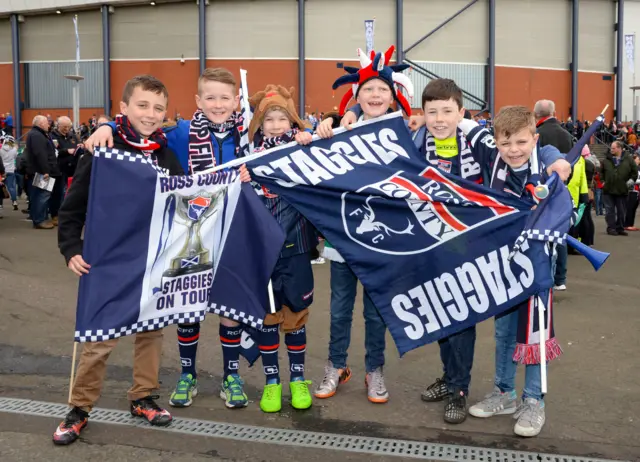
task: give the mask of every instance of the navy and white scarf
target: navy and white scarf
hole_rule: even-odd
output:
[[[191,173],[203,171],[216,166],[215,154],[211,136],[212,133],[226,133],[231,132],[234,137],[235,151],[237,157],[240,153],[240,140],[243,129],[244,118],[240,113],[236,112],[232,113],[228,120],[221,124],[216,124],[210,121],[201,110],[197,110],[194,114],[190,122],[189,133],[189,169]]]
[[[299,129],[295,128],[281,135],[272,137],[265,137],[261,129],[259,129],[255,136],[255,140],[258,147],[255,148],[254,152],[261,152],[274,147],[290,143],[295,140],[295,136],[299,133]],[[264,195],[265,198],[270,199],[275,199],[279,196],[272,193],[265,187],[260,185],[256,192],[260,195]]]
[[[157,130],[146,139],[141,137],[131,124],[126,115],[119,115],[115,117],[116,128],[116,132],[125,143],[133,147],[137,150],[141,152],[151,161],[150,165],[161,174],[169,174],[166,170],[159,167],[156,155],[153,152],[167,147],[167,140],[165,135],[161,129]]]
[[[461,177],[470,181],[477,182],[481,181],[481,167],[474,157],[464,133],[458,128],[456,134],[459,154],[451,158],[451,161],[457,163],[459,168],[457,169],[460,173]],[[435,138],[427,129],[425,145],[426,159],[429,164],[435,168],[448,173],[452,173],[452,167],[445,168],[442,161],[437,155]]]

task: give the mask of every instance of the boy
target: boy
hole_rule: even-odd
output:
[[[329,355],[323,380],[313,395],[322,399],[332,397],[336,392],[339,384],[346,383],[351,377],[351,371],[346,363],[357,287],[357,277],[329,242],[325,241],[324,257],[331,260],[331,313]],[[352,89],[343,97],[339,111],[343,115],[347,104],[353,96],[362,109],[360,119],[367,120],[382,116],[390,111],[390,106],[396,100],[408,116],[412,112],[406,99],[396,89],[396,82],[404,86],[409,94],[414,94],[411,82],[401,72],[407,65],[388,66],[394,47],[390,47],[384,55],[372,53],[369,58],[359,49],[361,69],[350,68],[346,70],[351,74],[338,79],[333,85],[334,89],[343,84],[353,84]],[[363,296],[365,327],[365,360],[366,374],[365,378],[368,400],[373,403],[386,403],[389,399],[383,375],[386,324],[365,290]],[[326,118],[318,127],[317,134],[324,139],[333,136],[332,127],[339,123],[335,114]],[[378,66],[383,58],[383,66]]]
[[[522,106],[508,106],[501,109],[494,121],[495,141],[489,132],[473,121],[465,120],[459,125],[471,143],[472,149],[482,168],[482,176],[484,185],[519,197],[528,194],[527,182],[535,176],[557,172],[562,181],[566,180],[571,172],[571,167],[556,148],[548,145],[541,148],[537,147],[538,136],[533,112]],[[468,410],[473,417],[487,418],[495,415],[514,414],[517,421],[513,430],[518,436],[531,437],[539,434],[545,421],[544,403],[541,389],[539,364],[526,364],[525,384],[521,406],[516,407],[515,377],[517,364],[512,358],[515,350],[518,325],[519,306],[496,317],[495,334],[496,345],[494,391]],[[548,360],[553,357],[549,353]],[[537,155],[532,155],[535,150]]]
[[[314,284],[309,252],[317,243],[317,237],[313,227],[298,211],[282,198],[263,187],[260,192],[266,206],[285,231],[286,240],[272,275],[272,282],[277,312],[266,316],[262,327],[258,333],[258,345],[262,358],[266,382],[260,404],[261,410],[266,413],[280,412],[282,404],[282,386],[279,373],[278,350],[280,342],[278,330],[282,326],[290,364],[290,381],[291,403],[294,408],[301,410],[310,408],[313,402],[308,387],[311,382],[304,379],[306,343],[306,323],[309,315],[308,310],[313,300]],[[302,129],[309,127],[297,115],[293,98],[293,87],[288,91],[282,86],[268,85],[264,91],[259,92],[250,99],[254,114],[248,132],[257,147],[257,152],[294,141],[305,145],[311,143],[312,135]]]
[[[120,107],[122,116],[118,117],[114,142],[115,147],[130,152],[150,156],[159,168],[172,175],[184,175],[183,170],[174,153],[166,147],[166,139],[160,130],[167,107],[168,93],[163,83],[149,75],[140,75],[126,82]],[[74,442],[88,422],[89,413],[100,395],[109,355],[118,342],[118,338],[106,341],[84,343],[69,405],[73,407],[53,434],[53,443],[66,446]],[[159,387],[158,378],[162,345],[162,330],[136,333],[133,372],[134,384],[128,393],[131,415],[145,419],[153,426],[168,426],[172,420],[171,415],[155,403],[152,391]],[[82,231],[85,223],[91,176],[92,156],[87,154],[80,159],[73,183],[60,210],[58,240],[60,249],[70,270],[80,277],[90,271],[90,264],[84,261],[82,254]]]
[[[240,151],[240,137],[243,126],[243,120],[240,114],[235,111],[239,102],[236,86],[236,80],[231,72],[222,68],[207,68],[198,79],[198,94],[194,97],[198,108],[191,121],[181,120],[175,126],[165,129],[169,147],[176,152],[184,169],[191,174],[228,162],[242,155]],[[223,379],[220,397],[225,400],[226,408],[242,408],[248,406],[248,399],[243,388],[244,383],[239,374],[239,357],[242,352],[251,365],[258,358],[259,352],[254,343],[246,352],[241,345],[242,328],[238,322],[220,316],[219,334],[223,355]],[[169,404],[176,407],[189,407],[197,394],[197,381],[196,356],[200,332],[200,324],[178,324],[178,345],[182,368],[175,390],[171,396]],[[84,145],[89,149],[94,145],[111,145],[113,124],[111,127],[100,127]]]

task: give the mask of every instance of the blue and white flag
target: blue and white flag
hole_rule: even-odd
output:
[[[83,254],[84,259],[91,265],[90,273],[80,278],[75,337],[76,341],[102,341],[139,332],[161,328],[174,323],[193,323],[201,321],[207,312],[214,312],[256,328],[261,326],[268,304],[266,287],[284,241],[284,233],[248,184],[241,184],[236,170],[190,176],[167,176],[153,168],[146,157],[112,149],[102,148],[94,152]]]
[[[401,354],[454,333],[517,305],[552,285],[549,257],[542,249],[542,243],[526,244],[509,260],[509,253],[530,214],[533,203],[443,173],[426,164],[414,145],[400,113],[357,124],[351,131],[338,130],[332,139],[315,141],[309,147],[292,144],[275,148],[255,157],[247,163],[253,178],[287,200],[312,222],[340,253],[360,280],[383,317]]]

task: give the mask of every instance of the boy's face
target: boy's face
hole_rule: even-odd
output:
[[[197,106],[205,115],[210,122],[217,124],[221,124],[227,121],[238,106],[240,96],[236,94],[236,90],[234,86],[230,84],[214,81],[203,81],[200,86],[199,94],[195,96]]]
[[[535,136],[529,128],[525,128],[507,138],[504,134],[496,134],[496,144],[502,158],[506,164],[513,168],[518,168],[523,166],[529,159],[537,142],[539,136],[536,132]]]
[[[265,137],[270,137],[279,136],[291,130],[292,128],[291,122],[286,113],[280,110],[273,110],[266,113],[263,121],[262,128]]]
[[[464,118],[464,108],[458,108],[457,103],[452,99],[447,100],[437,100],[425,102],[424,111],[427,128],[429,132],[437,139],[445,139],[453,137],[456,133],[458,123]]]
[[[366,119],[376,118],[385,114],[388,110],[393,101],[393,94],[390,87],[386,83],[379,79],[372,79],[360,87],[357,98],[357,101],[360,105]]]
[[[162,94],[144,90],[140,87],[135,87],[128,104],[124,102],[120,102],[120,112],[127,116],[134,129],[143,137],[148,137],[161,127],[167,110],[167,98]]]

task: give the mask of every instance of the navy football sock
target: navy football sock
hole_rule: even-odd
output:
[[[269,326],[264,326],[259,330],[258,341],[258,346],[262,355],[263,368],[266,378],[266,383],[269,384],[280,383],[279,367],[278,358],[279,338],[278,325],[271,325]]]
[[[290,366],[290,381],[304,380],[305,359],[306,347],[306,327],[302,326],[299,330],[292,332],[285,333],[285,343],[287,348]]]
[[[229,374],[239,374],[239,364],[240,346],[242,330],[242,326],[228,327],[220,324],[219,330],[220,342],[222,347],[224,368],[224,379],[226,379]]]
[[[182,324],[178,325],[177,333],[178,335],[179,352],[182,368],[182,374],[191,374],[195,379],[196,375],[196,356],[200,331],[200,323],[189,325]]]

